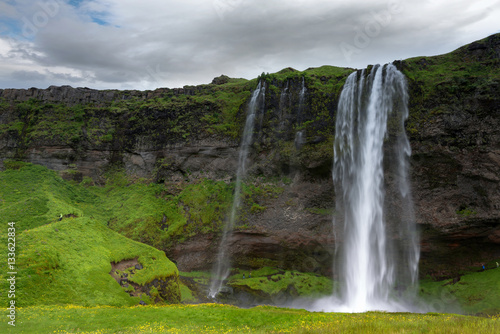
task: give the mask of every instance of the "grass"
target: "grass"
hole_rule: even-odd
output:
[[[422,314],[373,312],[353,314],[337,313],[310,312],[303,310],[261,306],[249,309],[242,309],[226,305],[212,304],[194,305],[151,306],[139,307],[96,307],[88,308],[77,306],[42,306],[17,309],[16,328],[9,328],[5,320],[0,323],[0,332],[5,333],[137,333],[475,333],[494,333],[500,331],[500,320],[496,318],[486,318],[434,313]]]
[[[256,292],[262,292],[268,295],[271,299],[279,294],[292,289],[297,296],[317,297],[332,294],[333,283],[331,279],[311,273],[305,273],[294,271],[285,271],[275,268],[265,267],[258,270],[248,271],[250,270],[234,270],[237,272],[229,278],[228,285],[242,289],[248,288]],[[243,279],[243,274],[246,277]]]
[[[140,183],[112,185],[104,187],[91,187],[87,189],[99,198],[105,211],[104,218],[111,228],[132,239],[146,243],[160,249],[166,249],[175,243],[183,241],[197,234],[219,233],[223,227],[232,203],[234,185],[203,178],[192,183],[162,185],[149,183]],[[270,198],[276,197],[284,189],[274,184],[253,185],[255,184],[243,184],[242,198],[243,204],[239,214],[241,222],[245,222],[250,214],[257,213],[266,209],[262,204]]]
[[[0,214],[4,222],[15,222],[16,236],[16,268],[19,276],[17,300],[20,306],[70,303],[89,306],[100,305],[133,305],[139,302],[139,297],[130,297],[110,275],[111,263],[136,258],[145,267],[136,273],[130,280],[141,287],[156,279],[174,278],[174,286],[178,275],[177,267],[166,258],[164,253],[147,245],[130,240],[106,227],[106,217],[108,213],[102,206],[101,198],[82,186],[72,184],[61,179],[56,173],[41,166],[16,162],[7,162],[6,167],[13,168],[0,173]],[[2,289],[7,286],[5,269],[0,275]],[[7,245],[7,235],[3,233],[0,237],[1,243]],[[0,298],[3,305],[6,301],[7,295],[3,293]],[[0,251],[2,255],[6,255],[7,246]]]
[[[91,217],[127,237],[160,249],[166,249],[174,243],[183,241],[196,234],[217,233],[221,230],[231,205],[234,185],[203,178],[192,183],[176,184],[156,184],[146,180],[131,181],[123,171],[112,169],[105,174],[106,186],[91,186],[87,179],[80,184],[62,180],[56,172],[41,166],[17,161],[5,161],[4,166],[8,169],[0,173],[0,215],[7,221],[15,221],[19,229],[26,230],[54,222],[61,216]],[[276,197],[284,189],[269,182],[262,185],[249,184],[244,186],[241,219],[245,221],[245,216],[265,209],[264,203],[267,199]]]
[[[310,68],[304,71],[298,71],[290,68],[286,68],[276,73],[267,74],[263,73],[258,79],[264,80],[271,84],[280,86],[288,80],[297,81],[304,79],[309,90],[317,91],[328,94],[336,94],[340,92],[347,76],[355,70],[353,69],[326,65],[315,68]]]
[[[488,112],[490,108],[477,108],[478,101],[486,103],[493,101],[496,95],[496,87],[500,78],[499,61],[493,56],[480,60],[468,51],[468,46],[464,46],[454,51],[446,54],[430,57],[415,57],[402,61],[402,71],[408,79],[410,98],[410,115],[407,127],[410,136],[418,138],[420,128],[432,123],[438,118],[446,114],[455,114],[459,111],[465,112],[472,117],[478,116],[478,113]],[[462,138],[450,138],[450,145],[472,145]]]
[[[438,282],[428,281],[422,281],[420,284],[420,294],[425,301],[434,306],[443,308],[446,307],[453,309],[457,312],[462,312],[468,314],[500,314],[500,267],[479,272],[471,273],[461,276],[459,281],[447,280]]]
[[[61,216],[88,217],[105,224],[112,229],[127,237],[160,249],[165,249],[194,235],[219,232],[222,228],[232,203],[234,184],[202,178],[191,183],[173,184],[158,184],[145,180],[132,180],[120,169],[112,168],[105,174],[106,186],[95,186],[85,178],[81,184],[65,181],[55,172],[41,166],[17,161],[4,161],[5,171],[0,173],[0,215],[7,221],[15,221],[18,229],[27,230],[54,222]],[[278,179],[274,182],[244,183],[242,192],[243,204],[239,214],[241,222],[246,222],[248,216],[265,210],[267,201],[278,196],[283,190]]]
[[[38,227],[54,221],[62,215],[74,215],[80,217],[99,214],[95,208],[98,203],[98,198],[83,187],[77,187],[63,180],[53,171],[41,166],[17,162],[7,162],[6,166],[11,166],[17,169],[10,169],[0,173],[0,216],[6,221],[15,221],[19,230],[26,230]]]
[[[164,253],[149,246],[135,242],[122,236],[90,218],[70,218],[23,232],[18,232],[16,239],[17,243],[17,275],[19,279],[16,288],[16,306],[58,304],[74,304],[88,306],[103,305],[126,306],[138,304],[140,297],[130,297],[110,275],[111,263],[136,258],[145,267],[128,280],[142,286],[156,279],[164,279],[172,277],[177,280],[178,272],[176,266],[165,257]],[[0,272],[2,288],[8,287],[4,275]],[[2,293],[0,300],[4,306],[8,297]]]

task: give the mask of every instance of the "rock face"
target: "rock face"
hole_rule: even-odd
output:
[[[183,95],[183,94],[192,95],[198,88],[187,86],[183,88],[172,89],[164,88],[157,89],[153,91],[146,91],[130,90],[126,91],[110,90],[103,90],[103,91],[87,88],[74,88],[70,86],[51,86],[46,89],[31,88],[29,89],[0,89],[0,97],[7,100],[28,101],[31,99],[40,100],[49,103],[54,102],[56,103],[63,102],[70,105],[83,104],[100,104],[120,100],[126,100],[138,99],[143,100],[150,99],[162,96],[166,94]],[[217,77],[218,82],[222,82],[226,76]]]
[[[151,302],[156,303],[164,302],[173,303],[179,303],[181,299],[179,287],[179,276],[175,276],[158,279],[156,278],[142,286],[134,282],[133,278],[137,271],[142,270],[143,266],[138,262],[137,257],[133,259],[125,260],[116,263],[111,261],[111,269],[110,274],[130,296],[140,297],[144,294],[149,297]],[[141,299],[141,305],[145,305],[145,303]]]
[[[103,173],[113,167],[122,168],[131,176],[148,178],[157,182],[189,182],[203,177],[228,182],[234,179],[238,158],[239,140],[250,94],[255,85],[248,82],[239,84],[238,96],[232,95],[237,85],[224,75],[210,85],[150,91],[100,91],[66,86],[24,90],[0,89],[0,160],[19,159],[43,165],[66,173],[66,178],[80,180],[89,176],[97,183],[103,182]],[[410,59],[394,63],[407,76],[410,95],[410,117],[406,125],[412,148],[411,175],[417,220],[421,236],[421,274],[440,277],[456,275],[460,270],[500,258],[500,35],[494,35],[444,56]],[[258,183],[262,178],[283,177],[289,180],[279,195],[266,201],[265,209],[250,213],[245,228],[238,230],[230,239],[232,258],[235,266],[254,268],[268,266],[331,274],[335,242],[332,233],[332,215],[335,209],[335,197],[331,176],[335,115],[342,84],[351,70],[320,68],[298,74],[293,68],[258,78],[266,83],[265,113],[258,115],[248,171],[249,178]],[[170,259],[175,260],[180,270],[211,269],[220,237],[211,232],[196,235],[165,250]],[[303,80],[305,76],[306,95],[300,97]],[[296,140],[299,130],[304,139],[298,145]],[[58,111],[57,105],[66,106],[65,113]],[[237,99],[231,108],[227,108],[230,99]]]

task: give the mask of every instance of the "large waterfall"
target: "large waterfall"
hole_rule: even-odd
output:
[[[241,183],[246,171],[246,166],[249,150],[253,136],[255,119],[259,111],[263,106],[265,99],[265,85],[260,82],[254,91],[249,103],[245,125],[242,139],[240,147],[234,194],[233,201],[229,217],[226,222],[224,229],[217,256],[216,263],[213,269],[211,283],[209,293],[209,297],[214,298],[220,291],[224,281],[228,276],[230,271],[231,260],[228,254],[228,238],[232,233],[237,216],[237,212],[241,203],[240,194],[241,196]]]
[[[341,94],[336,121],[334,152],[333,181],[335,186],[337,214],[334,218],[334,228],[337,247],[336,269],[341,288],[335,301],[322,308],[355,312],[371,310],[401,311],[412,309],[411,305],[418,274],[419,248],[418,236],[415,229],[413,208],[408,177],[408,159],[411,152],[404,125],[408,115],[408,98],[404,76],[393,64],[381,66],[374,66],[368,75],[365,70],[352,73],[348,78]]]

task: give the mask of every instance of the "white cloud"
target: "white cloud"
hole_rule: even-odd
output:
[[[2,58],[0,88],[15,85],[29,87],[34,84],[19,78],[8,82],[6,73],[41,73],[48,81],[43,85],[60,84],[85,85],[97,88],[113,88],[134,87],[142,89],[151,89],[161,86],[171,87],[210,82],[212,78],[223,73],[235,77],[255,77],[262,72],[274,72],[289,66],[302,70],[309,67],[327,64],[338,66],[363,67],[368,64],[388,62],[397,59],[448,52],[460,46],[498,31],[496,18],[500,16],[499,1],[489,0],[477,2],[461,1],[368,1],[356,0],[344,3],[328,0],[291,0],[284,2],[257,0],[205,0],[177,1],[88,0],[75,7],[58,0],[34,1],[7,2],[10,14],[18,17],[17,34],[26,28],[26,19],[34,25],[37,33],[28,38],[19,37],[7,53],[6,38],[0,37],[0,54]],[[58,1],[57,14],[45,8],[39,1],[48,4]],[[353,47],[350,54],[341,48],[342,44]],[[36,82],[44,82],[39,75]],[[5,58],[9,54],[17,57]],[[43,12],[48,19],[44,21]]]

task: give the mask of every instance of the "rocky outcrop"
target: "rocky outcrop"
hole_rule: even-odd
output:
[[[74,88],[70,86],[51,86],[46,89],[33,88],[25,89],[0,89],[0,97],[10,101],[28,101],[32,99],[49,103],[63,103],[67,105],[88,104],[96,104],[98,105],[121,100],[127,101],[136,99],[143,100],[158,98],[170,95],[178,96],[179,95],[192,95],[203,90],[203,87],[186,86],[183,88],[174,88],[176,89],[161,88],[151,91],[125,90],[126,91],[114,90],[97,90],[84,87]],[[224,76],[217,78],[218,82],[224,81]]]
[[[142,305],[145,294],[151,303],[159,303],[163,302],[172,303],[180,303],[181,297],[179,287],[179,278],[177,274],[169,277],[156,278],[149,282],[143,285],[137,284],[134,280],[134,275],[139,271],[143,269],[143,266],[139,263],[137,258],[126,260],[118,262],[111,262],[111,268],[110,274],[130,296],[139,297]]]
[[[416,76],[409,80],[410,96],[410,122],[419,126],[411,136],[412,154],[412,180],[419,224],[422,230],[422,271],[428,274],[440,276],[452,276],[464,268],[473,267],[500,257],[500,245],[497,238],[500,228],[500,35],[497,34],[459,49],[452,54],[441,56],[444,65],[437,65],[439,58],[415,59],[415,64],[405,60],[399,65],[410,78],[410,71],[437,71],[446,67],[448,76],[438,76],[433,87],[426,87],[426,83]]]

